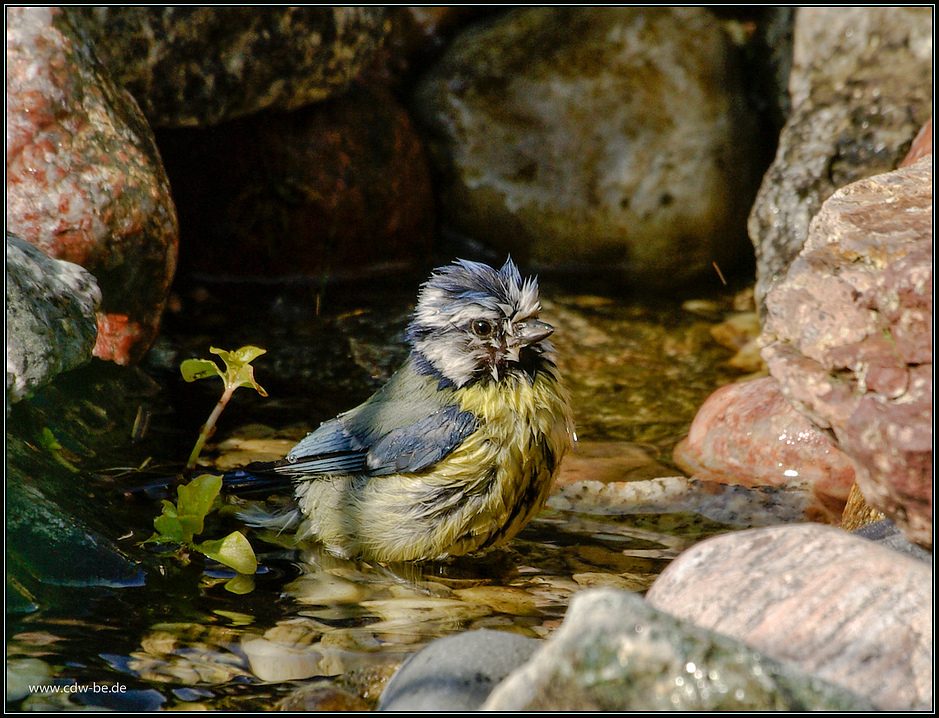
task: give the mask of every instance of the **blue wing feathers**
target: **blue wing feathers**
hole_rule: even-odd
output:
[[[380,433],[367,434],[367,427],[355,426],[350,415],[344,415],[328,422],[299,442],[289,453],[286,461],[276,467],[275,472],[300,476],[359,474],[378,476],[399,473],[417,473],[433,466],[447,456],[475,430],[477,425],[475,416],[469,412],[461,411],[457,405],[448,405],[415,422]]]
[[[441,409],[422,420],[393,430],[372,445],[367,454],[367,465],[371,475],[384,475],[396,473],[416,473],[431,467],[446,457],[476,429],[476,419],[472,413],[460,411],[459,407],[451,405]]]

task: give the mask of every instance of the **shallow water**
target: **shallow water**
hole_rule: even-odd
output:
[[[11,707],[59,709],[85,703],[139,710],[162,708],[268,709],[309,680],[327,682],[373,705],[383,684],[402,659],[438,636],[485,626],[542,638],[558,627],[573,592],[598,585],[643,592],[673,557],[697,540],[733,528],[681,506],[659,512],[608,517],[547,509],[507,546],[480,556],[408,566],[378,566],[336,559],[310,543],[295,545],[289,536],[246,530],[262,564],[250,587],[228,583],[234,573],[196,557],[188,567],[135,544],[149,536],[160,504],[148,499],[118,500],[125,490],[175,473],[220,391],[217,380],[183,384],[176,373],[179,361],[190,356],[208,357],[209,345],[230,349],[252,343],[269,351],[255,362],[257,379],[271,395],[266,399],[242,388],[221,417],[218,434],[203,454],[210,465],[222,467],[279,457],[309,428],[368,397],[404,359],[403,333],[419,279],[406,278],[366,288],[312,286],[207,285],[176,298],[162,337],[145,368],[164,389],[149,405],[145,439],[71,457],[101,477],[97,496],[122,545],[149,564],[146,585],[108,590],[77,589],[75,602],[59,609],[12,617],[8,622],[8,657],[22,669],[43,670],[23,659],[41,659],[59,685],[74,684],[81,693],[33,696]],[[566,293],[544,283],[544,318],[555,325],[560,367],[570,386],[584,456],[574,479],[606,472],[623,481],[677,475],[670,454],[708,393],[743,374],[725,363],[734,353],[713,340],[710,329],[735,311],[731,291],[683,307],[679,299],[654,303]],[[241,526],[230,510],[212,516],[204,536],[218,537]],[[92,692],[104,684],[127,686],[122,693]],[[598,461],[585,448],[602,446],[608,456]]]

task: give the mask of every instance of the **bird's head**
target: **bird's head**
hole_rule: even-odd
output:
[[[540,308],[537,281],[534,277],[523,280],[515,264],[509,258],[499,271],[484,264],[460,259],[452,265],[437,269],[422,287],[412,321],[408,328],[408,339],[417,357],[419,370],[437,375],[446,383],[459,387],[489,375],[497,381],[512,371],[523,371],[532,377],[543,359],[553,361],[553,346],[546,339],[554,331],[552,326],[538,320]]]

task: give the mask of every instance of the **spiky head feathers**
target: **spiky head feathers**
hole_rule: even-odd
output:
[[[551,359],[553,348],[545,339],[554,329],[537,319],[540,308],[537,280],[533,277],[523,280],[516,265],[509,258],[499,271],[484,264],[460,259],[449,266],[437,269],[422,287],[412,321],[408,329],[408,336],[421,370],[436,373],[443,381],[459,387],[487,374],[497,380],[514,369],[531,370],[535,361],[547,354]]]

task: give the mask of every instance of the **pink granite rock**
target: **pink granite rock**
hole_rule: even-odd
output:
[[[855,183],[838,191],[827,201],[811,224],[808,241],[785,278],[766,298],[768,314],[763,337],[763,355],[784,396],[819,427],[831,430],[839,446],[855,463],[858,485],[868,503],[895,521],[909,540],[930,548],[932,544],[932,154],[913,165]]]
[[[775,486],[810,487],[816,501],[810,519],[838,524],[851,487],[855,481],[855,471],[849,459],[835,444],[829,436],[815,427],[786,401],[772,377],[723,386],[712,394],[698,411],[688,435],[675,449],[674,459],[681,468],[695,479],[748,486]]]
[[[931,117],[923,126],[914,139],[909,151],[900,164],[901,167],[913,164],[923,157],[933,152],[932,144],[933,124]]]
[[[929,710],[932,706],[932,572],[929,563],[834,528],[808,524],[756,529],[718,536],[695,545],[670,564],[647,592],[647,601],[654,607],[737,639],[772,658],[792,662],[809,673],[859,693],[881,710]]]
[[[113,83],[76,32],[67,9],[52,7],[7,7],[7,227],[50,256],[80,264],[95,276],[102,291],[95,356],[124,364],[137,360],[154,339],[176,264],[178,229],[168,183],[150,130],[132,98]]]

